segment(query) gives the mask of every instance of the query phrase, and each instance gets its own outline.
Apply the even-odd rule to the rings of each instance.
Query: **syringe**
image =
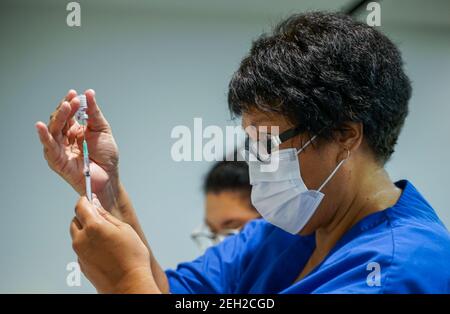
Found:
[[[92,200],[91,180],[90,171],[90,166],[88,148],[85,136],[85,134],[87,127],[87,122],[88,116],[86,112],[87,110],[87,101],[85,95],[78,95],[80,102],[80,106],[76,116],[78,121],[83,128],[83,144],[82,142],[83,150],[83,171],[85,178],[86,192],[86,196],[90,202]]]

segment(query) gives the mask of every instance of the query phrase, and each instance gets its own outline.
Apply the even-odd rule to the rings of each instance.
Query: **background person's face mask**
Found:
[[[316,138],[314,137],[298,150],[292,148],[279,150],[271,154],[271,158],[278,158],[278,167],[276,171],[270,172],[261,171],[262,162],[258,161],[249,162],[250,182],[252,186],[251,197],[252,203],[264,219],[276,226],[292,234],[296,234],[300,232],[311,218],[318,207],[324,196],[321,190],[334,175],[348,157],[342,160],[319,188],[318,190],[309,190],[306,186],[302,178],[299,164],[298,155]]]

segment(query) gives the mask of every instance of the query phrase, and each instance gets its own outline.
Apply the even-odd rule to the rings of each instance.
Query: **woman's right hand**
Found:
[[[36,127],[39,137],[44,149],[44,156],[48,163],[49,167],[57,173],[66,181],[81,195],[85,195],[85,178],[83,172],[83,152],[82,148],[83,134],[83,127],[75,120],[74,116],[80,105],[76,90],[70,90],[50,117],[48,125],[42,122],[37,122]],[[92,190],[98,197],[106,209],[111,210],[120,184],[118,177],[118,164],[119,156],[118,149],[112,134],[111,128],[101,112],[95,100],[95,92],[91,89],[85,92],[88,108],[87,107],[88,120],[85,134],[89,152]]]

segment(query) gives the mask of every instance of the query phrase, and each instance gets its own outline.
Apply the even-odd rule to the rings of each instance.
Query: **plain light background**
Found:
[[[313,1],[287,0],[281,1],[235,0],[81,1],[81,28],[71,28],[66,25],[66,0],[22,1],[2,1],[0,9],[0,167],[1,171],[0,264],[0,292],[58,292],[67,293],[96,292],[83,276],[81,287],[67,287],[66,282],[66,265],[77,258],[72,251],[68,228],[77,196],[68,185],[47,167],[34,127],[36,120],[46,120],[70,87],[80,92],[88,88],[94,88],[103,111],[112,126],[120,151],[121,177],[132,199],[155,255],[164,267],[175,267],[177,263],[195,258],[200,253],[188,236],[201,221],[203,212],[202,179],[211,162],[173,162],[170,156],[172,128],[178,124],[193,128],[193,117],[202,117],[204,125],[235,125],[240,121],[231,121],[226,102],[227,83],[255,37],[289,14],[314,9],[339,10],[353,1]],[[393,158],[387,167],[393,179],[407,178],[415,184],[435,208],[446,225],[450,226],[448,179],[450,175],[449,157],[450,113],[450,1],[390,1],[386,0],[381,3],[381,27],[399,46],[403,53],[408,73],[413,83],[413,95],[410,105],[410,113]],[[364,20],[367,13],[363,9],[359,17]]]

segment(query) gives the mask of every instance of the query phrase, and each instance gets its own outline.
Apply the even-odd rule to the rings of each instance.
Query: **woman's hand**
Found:
[[[150,255],[151,270],[160,290],[164,292],[169,292],[168,281],[164,271],[160,266],[152,254],[127,193],[120,182],[118,172],[118,149],[113,137],[111,129],[96,103],[94,90],[86,90],[88,121],[86,135],[90,158],[92,191],[98,196],[104,208],[117,218],[124,222],[123,229],[134,229],[145,244]],[[80,103],[75,90],[70,90],[51,116],[48,126],[41,121],[35,124],[44,149],[44,155],[50,167],[61,176],[81,195],[85,195],[85,181],[83,173],[83,161],[82,151],[83,129],[75,120],[74,116],[79,107]],[[135,270],[126,276],[131,277],[140,271]]]
[[[37,122],[36,126],[44,151],[44,155],[51,169],[58,173],[65,180],[82,196],[85,192],[85,182],[83,172],[83,160],[82,151],[83,129],[74,118],[80,104],[76,90],[70,90],[51,116],[48,125],[42,122]],[[87,100],[87,113],[89,117],[85,134],[90,156],[92,191],[97,194],[107,210],[111,210],[115,202],[119,187],[118,172],[118,149],[112,134],[111,128],[99,109],[95,99],[95,92],[88,89],[85,93]]]
[[[92,204],[84,197],[80,197],[75,209],[76,214],[70,226],[70,231],[73,243],[73,247],[78,257],[81,270],[100,293],[160,293],[152,276],[150,261],[150,253],[148,249],[131,226],[122,222],[101,207],[99,202],[95,197]]]

